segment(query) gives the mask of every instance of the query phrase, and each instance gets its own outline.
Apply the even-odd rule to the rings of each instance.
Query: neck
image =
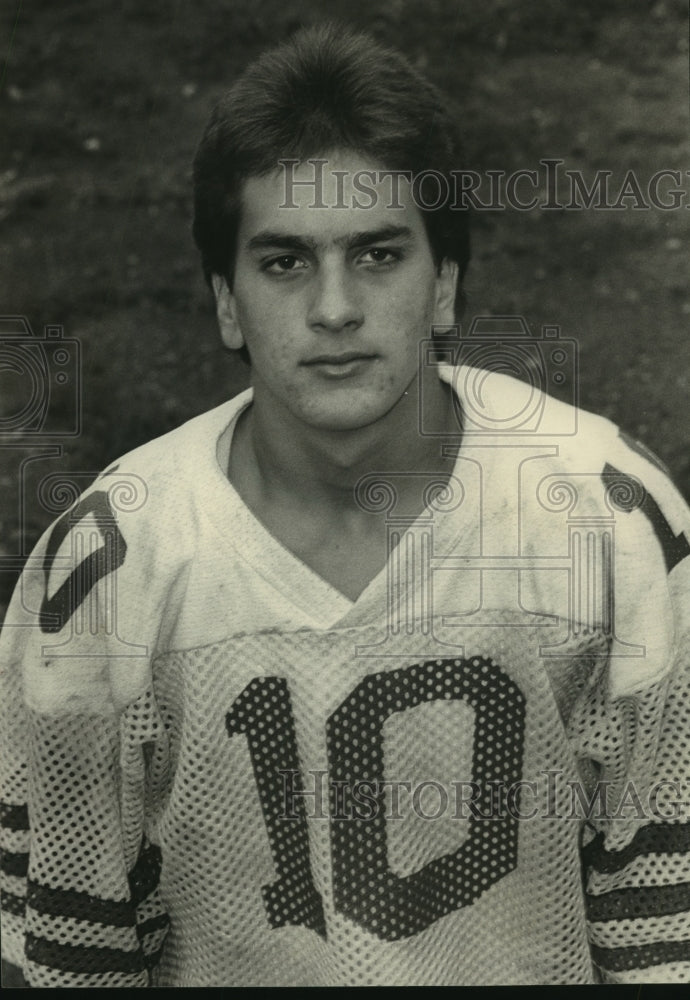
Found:
[[[236,481],[246,475],[246,460],[252,464],[265,490],[289,493],[295,500],[303,501],[307,509],[314,503],[324,503],[341,508],[356,507],[354,487],[366,473],[452,472],[453,460],[441,458],[440,438],[420,434],[419,384],[416,379],[391,411],[374,423],[354,430],[340,431],[306,427],[286,413],[277,411],[273,403],[256,396],[239,431],[235,459],[231,455],[230,478]],[[424,419],[428,426],[444,429],[457,440],[458,428],[452,404],[450,387],[440,381],[434,369],[425,369],[430,376],[424,390]]]

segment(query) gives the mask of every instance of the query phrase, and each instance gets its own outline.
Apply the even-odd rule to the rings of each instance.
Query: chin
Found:
[[[356,412],[348,411],[312,414],[307,417],[306,422],[315,429],[332,432],[340,432],[355,431],[375,424],[385,416],[385,411],[378,410],[374,412],[369,411],[365,412],[361,411]]]
[[[312,421],[311,426],[319,430],[335,433],[343,433],[356,431],[367,427],[376,422],[376,419],[371,420],[367,419],[358,419],[354,417],[337,419],[335,418]]]
[[[300,407],[302,420],[314,429],[331,432],[344,432],[362,430],[385,420],[401,401],[410,399],[404,395],[391,398],[382,391],[367,394],[369,398],[361,399],[362,395],[352,391],[347,394],[343,393],[338,400],[331,399],[319,400],[323,405],[313,405],[316,401],[312,401],[312,406]]]

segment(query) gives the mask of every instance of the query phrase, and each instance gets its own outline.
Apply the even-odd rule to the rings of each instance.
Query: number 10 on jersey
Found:
[[[441,659],[365,676],[326,721],[326,739],[331,795],[330,835],[334,908],[382,940],[393,941],[417,934],[448,913],[472,904],[489,888],[517,867],[518,819],[507,812],[486,822],[471,815],[467,839],[456,851],[437,857],[407,876],[396,875],[389,866],[384,791],[384,722],[394,714],[434,701],[463,700],[474,710],[472,778],[489,798],[493,781],[512,785],[521,779],[525,725],[525,700],[522,691],[500,667],[490,659],[479,657],[468,659]],[[255,677],[235,700],[225,719],[229,736],[246,735],[277,879],[261,889],[270,926],[303,925],[327,937],[323,901],[312,880],[308,829],[295,726],[288,683],[284,677]],[[372,816],[362,817],[347,799],[363,781],[382,791]],[[285,773],[294,773],[295,812],[285,816]]]

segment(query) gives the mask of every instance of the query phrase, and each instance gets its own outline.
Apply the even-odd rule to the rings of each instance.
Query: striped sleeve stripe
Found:
[[[595,896],[587,894],[586,901],[587,916],[590,921],[603,921],[627,918],[641,918],[677,914],[690,908],[690,883],[685,883],[674,885],[636,887],[617,890]]]
[[[22,877],[26,876],[28,870],[29,856],[29,852],[12,852],[4,850],[0,852],[0,870],[4,873],[16,877]]]
[[[25,898],[3,890],[0,893],[0,909],[7,913],[20,917],[24,917],[25,913],[26,903]]]
[[[31,832],[23,830],[15,830],[4,827],[0,832],[2,836],[2,850],[16,854],[24,854],[29,853],[31,841]]]
[[[690,941],[680,942],[663,942],[638,946],[614,948],[602,948],[595,945],[591,946],[592,957],[596,964],[605,971],[618,972],[677,962],[690,961]]]
[[[118,972],[89,974],[75,973],[67,971],[59,973],[60,988],[98,989],[122,987],[127,988],[142,988],[150,986],[150,974],[145,970],[134,974]],[[55,970],[27,960],[25,964],[25,974],[28,985],[34,988],[55,988],[54,980],[56,976]]]
[[[27,928],[35,937],[75,945],[85,944],[92,948],[104,948],[120,950],[127,952],[138,949],[138,942],[135,929],[131,926],[123,927],[115,927],[81,920],[77,917],[55,917],[28,910]],[[610,941],[604,940],[597,943],[607,945]],[[595,925],[602,928],[608,925]],[[620,944],[617,939],[613,944]]]
[[[130,901],[116,901],[101,899],[81,891],[71,890],[59,890],[30,881],[27,890],[27,903],[33,909],[42,914],[57,917],[70,917],[116,927],[134,927],[136,920],[135,909]]]
[[[582,857],[586,866],[603,873],[613,873],[621,870],[637,857],[652,854],[690,853],[690,823],[681,824],[661,823],[644,827],[636,833],[632,841],[620,851],[611,851],[604,848],[604,835],[600,833],[582,849]]]
[[[663,941],[690,942],[690,911],[676,914],[642,918],[625,918],[599,922],[591,922],[588,926],[591,943],[604,948],[614,948],[633,943],[637,945],[651,944]]]
[[[661,985],[665,995],[682,996],[681,987],[674,991],[673,987],[665,984],[680,984],[687,981],[688,973],[687,963],[680,961],[678,962],[663,963],[643,968],[638,967],[631,970],[623,970],[612,973],[610,978],[603,969],[605,981],[611,984],[616,984],[619,988],[617,996],[621,997],[620,987],[627,985],[637,988],[634,993],[631,988],[629,996],[635,1000],[651,995],[640,992],[640,985],[647,984]]]
[[[0,871],[0,890],[17,896],[26,897],[27,880],[23,877],[12,876]]]
[[[37,964],[65,972],[85,973],[86,974],[115,972],[130,973],[138,973],[144,970],[143,957],[139,949],[131,952],[110,948],[66,945],[27,933],[25,946],[27,958]]]
[[[28,831],[30,827],[28,813],[27,805],[11,805],[0,801],[0,826],[13,831]]]
[[[673,854],[671,855],[648,855],[639,857],[618,872],[610,873],[600,873],[590,869],[587,874],[586,891],[594,896],[617,890],[643,885],[663,885],[678,884],[688,881],[690,870],[688,863],[689,858],[687,854]]]

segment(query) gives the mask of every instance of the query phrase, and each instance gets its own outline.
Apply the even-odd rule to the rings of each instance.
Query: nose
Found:
[[[360,300],[357,290],[355,277],[349,273],[345,262],[323,263],[312,286],[313,292],[308,314],[309,325],[314,329],[336,333],[345,330],[354,330],[361,326],[364,317]]]

